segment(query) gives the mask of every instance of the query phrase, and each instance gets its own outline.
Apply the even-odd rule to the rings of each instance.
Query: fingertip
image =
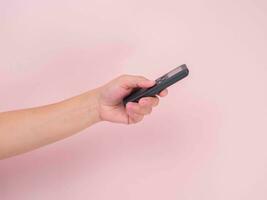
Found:
[[[141,106],[150,106],[154,107],[154,106],[158,105],[159,101],[159,99],[156,95],[155,97],[145,97],[141,99],[140,100],[139,102]]]
[[[131,113],[135,112],[134,111],[137,107],[138,105],[139,107],[138,103],[132,102],[128,102],[126,105],[126,109],[128,113],[130,112]]]
[[[144,104],[145,106],[147,102],[146,98],[141,98],[138,103],[143,106]]]
[[[153,87],[151,86],[155,85],[155,81],[153,80],[146,80],[142,82],[139,84],[140,87],[144,88]]]
[[[169,90],[165,89],[159,93],[160,98],[161,97],[163,97],[167,96],[168,92],[168,91]]]
[[[126,104],[126,108],[130,108],[133,107],[134,102],[133,104],[133,102],[129,102]]]
[[[151,102],[150,98],[152,97],[144,97],[140,99],[138,103],[142,106],[148,106]]]
[[[154,80],[149,80],[150,84],[153,85],[157,82]]]
[[[153,80],[147,80],[147,85],[149,86],[153,86],[155,83],[155,81]]]

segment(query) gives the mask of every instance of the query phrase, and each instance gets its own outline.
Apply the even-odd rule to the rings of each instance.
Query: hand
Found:
[[[98,98],[99,106],[99,115],[101,119],[107,121],[120,123],[131,124],[136,123],[142,120],[144,116],[149,114],[152,112],[152,108],[158,105],[159,101],[159,97],[145,97],[140,99],[138,103],[128,102],[125,107],[123,104],[123,98],[130,94],[133,89],[138,87],[141,88],[148,88],[153,86],[156,83],[141,76],[123,75],[108,83],[99,89],[99,100]],[[168,92],[166,89],[160,92],[159,96],[162,97],[166,96]]]

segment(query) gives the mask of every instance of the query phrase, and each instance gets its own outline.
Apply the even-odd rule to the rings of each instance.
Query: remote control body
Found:
[[[161,91],[175,83],[184,78],[189,74],[189,71],[186,65],[184,64],[178,67],[177,67],[166,74],[155,80],[156,81],[155,85],[149,88],[138,88],[132,91],[129,95],[125,97],[123,101],[124,105],[125,105],[129,102],[137,102],[143,97],[150,97],[155,96],[161,92]]]

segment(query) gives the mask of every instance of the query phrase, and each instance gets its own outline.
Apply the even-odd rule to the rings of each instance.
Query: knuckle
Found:
[[[118,77],[120,79],[124,79],[129,77],[129,75],[127,74],[123,74]]]
[[[139,115],[137,116],[136,116],[134,120],[136,123],[141,121],[143,119],[143,115]]]
[[[157,106],[159,103],[159,98],[157,97],[153,100],[153,104],[152,102],[153,106]]]
[[[138,123],[138,120],[134,118],[132,120],[132,124],[134,124]]]
[[[143,116],[139,118],[138,121],[138,122],[142,121],[144,117]]]
[[[149,108],[146,113],[148,115],[152,113],[152,108]]]
[[[136,77],[141,80],[147,80],[144,76],[138,75]]]

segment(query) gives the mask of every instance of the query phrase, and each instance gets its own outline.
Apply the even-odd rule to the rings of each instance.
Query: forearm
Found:
[[[0,113],[0,159],[28,151],[65,138],[86,128],[95,123],[99,122],[100,118],[98,112],[98,90],[96,89],[83,94],[61,102],[45,106],[15,111]]]

